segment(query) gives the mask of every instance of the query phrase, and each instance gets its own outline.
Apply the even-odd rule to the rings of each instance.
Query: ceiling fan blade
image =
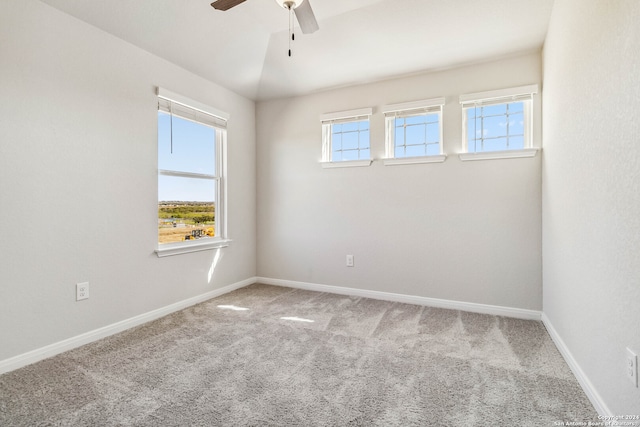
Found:
[[[319,29],[319,27],[312,9],[309,0],[306,0],[296,7],[294,10],[296,17],[301,29],[304,34],[309,34],[313,33]]]
[[[211,6],[218,10],[225,11],[242,3],[247,0],[218,0],[211,3]]]

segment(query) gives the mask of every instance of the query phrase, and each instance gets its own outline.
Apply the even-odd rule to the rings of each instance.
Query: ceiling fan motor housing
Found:
[[[300,5],[304,0],[275,0],[280,6],[284,8],[289,10],[294,9]]]

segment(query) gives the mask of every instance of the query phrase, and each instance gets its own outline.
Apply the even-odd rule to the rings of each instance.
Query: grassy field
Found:
[[[194,230],[202,230],[205,239],[209,237],[205,235],[208,229],[212,229],[215,235],[215,207],[214,203],[208,202],[191,202],[163,201],[158,204],[158,240],[160,244],[166,243],[177,242],[185,240],[185,236],[191,236]]]

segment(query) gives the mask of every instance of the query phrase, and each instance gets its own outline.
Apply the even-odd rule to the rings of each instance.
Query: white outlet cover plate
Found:
[[[77,283],[76,286],[76,300],[78,301],[86,299],[90,298],[89,297],[89,284],[88,282],[85,282],[81,283]]]
[[[638,366],[637,355],[627,347],[626,352],[626,362],[627,362],[625,367],[628,378],[631,380],[635,387],[638,387]]]

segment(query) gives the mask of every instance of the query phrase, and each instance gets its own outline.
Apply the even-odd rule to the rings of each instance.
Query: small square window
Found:
[[[537,93],[537,85],[521,87],[460,96],[463,112],[463,153],[487,153],[503,151],[522,151],[533,148],[532,127],[533,116],[532,112],[533,94]]]
[[[333,113],[329,113],[321,116],[323,141],[322,162],[324,163],[353,162],[366,161],[370,164],[370,134],[369,119],[372,112],[371,108],[355,110]]]
[[[390,105],[383,108],[385,116],[386,153],[385,164],[402,164],[440,162],[444,160],[442,141],[442,108],[445,102],[445,98],[438,98],[429,100]]]
[[[467,144],[468,152],[479,152],[524,149],[525,133],[525,112],[525,101],[518,102],[509,102],[497,105],[470,107],[466,108],[467,130],[468,139]]]

